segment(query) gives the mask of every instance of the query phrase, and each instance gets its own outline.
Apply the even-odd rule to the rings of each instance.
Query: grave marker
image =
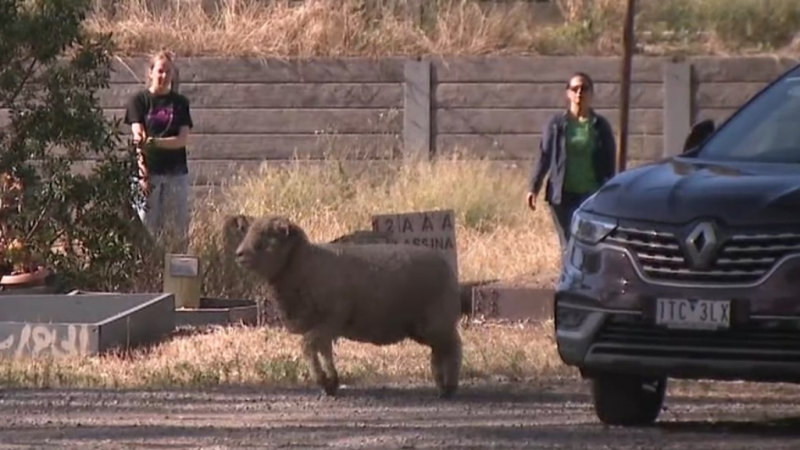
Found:
[[[458,277],[458,270],[454,212],[450,210],[433,210],[427,211],[391,214],[372,215],[372,231],[389,234],[391,242],[424,246],[444,252],[454,272]]]

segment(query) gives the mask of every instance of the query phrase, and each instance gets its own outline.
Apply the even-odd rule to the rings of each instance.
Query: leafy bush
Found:
[[[122,145],[118,124],[106,118],[98,103],[96,91],[107,86],[111,67],[112,46],[110,36],[86,32],[82,24],[93,3],[88,0],[0,0],[0,111],[8,110],[8,118],[0,116],[0,172],[18,178],[24,187],[22,207],[4,221],[5,233],[20,240],[39,263],[56,270],[69,286],[87,289],[131,289],[136,265],[144,256],[140,249],[153,247],[137,244],[145,235],[131,206],[138,194],[131,186],[130,175],[134,173],[133,154]]]

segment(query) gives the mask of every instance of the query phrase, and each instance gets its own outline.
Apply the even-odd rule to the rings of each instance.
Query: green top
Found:
[[[577,194],[582,194],[594,191],[599,188],[594,167],[593,156],[595,149],[595,138],[592,123],[589,119],[581,119],[569,118],[566,129],[566,170],[564,184],[564,191]]]

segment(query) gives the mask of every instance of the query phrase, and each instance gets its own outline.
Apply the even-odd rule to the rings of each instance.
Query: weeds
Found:
[[[299,357],[299,338],[279,328],[261,329],[231,326],[208,331],[203,334],[176,337],[146,351],[140,351],[128,356],[112,355],[78,358],[24,358],[4,360],[0,370],[0,386],[12,387],[58,388],[81,387],[120,389],[148,388],[210,387],[218,385],[299,386],[314,387],[305,361]],[[464,381],[491,381],[499,377],[515,380],[574,376],[571,370],[559,363],[557,354],[551,341],[552,323],[539,326],[468,325],[461,328],[464,341]],[[409,341],[382,347],[340,339],[333,347],[342,384],[364,384],[394,382],[431,383],[428,348]]]
[[[535,2],[492,2],[473,0],[427,0],[415,11],[407,0],[307,0],[303,1],[209,0],[156,1],[152,0],[97,0],[98,7],[88,22],[90,29],[113,33],[120,50],[128,54],[148,53],[166,46],[182,55],[275,56],[346,56],[506,54],[621,54],[620,25],[623,19],[625,0],[555,0],[548,5]],[[800,26],[800,3],[795,0],[769,0],[769,8],[764,7],[764,0],[639,0],[635,31],[643,53],[660,54],[675,52],[691,53],[774,52],[788,49]]]
[[[204,293],[232,298],[252,298],[266,295],[257,280],[237,267],[231,259],[220,253],[220,228],[225,216],[232,214],[266,215],[277,214],[288,216],[304,228],[312,241],[323,242],[360,229],[370,229],[372,214],[420,211],[434,209],[454,209],[456,218],[456,243],[461,281],[549,276],[556,272],[559,264],[558,247],[551,220],[544,207],[533,213],[526,208],[525,197],[529,168],[504,167],[495,161],[452,158],[432,160],[406,160],[399,162],[359,161],[349,165],[342,161],[330,159],[320,162],[297,160],[282,164],[265,163],[258,171],[242,175],[228,182],[217,196],[209,198],[193,217],[191,235],[194,251],[206,264]]]

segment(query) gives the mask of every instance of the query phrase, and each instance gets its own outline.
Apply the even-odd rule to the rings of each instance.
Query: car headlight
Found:
[[[610,218],[595,215],[578,210],[574,213],[571,223],[571,235],[577,240],[591,244],[595,244],[601,241],[613,231],[617,226],[617,222]]]

